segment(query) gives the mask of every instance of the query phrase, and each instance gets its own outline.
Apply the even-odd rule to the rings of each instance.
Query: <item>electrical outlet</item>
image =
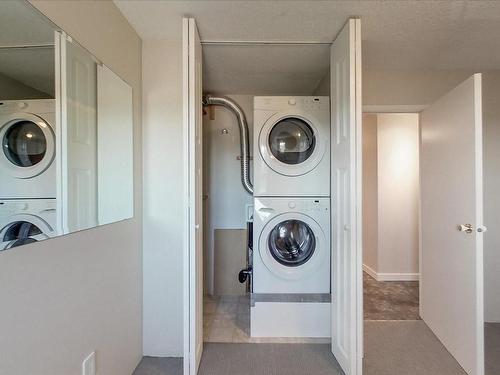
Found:
[[[85,358],[82,364],[82,375],[96,375],[96,354],[94,350],[87,358]]]

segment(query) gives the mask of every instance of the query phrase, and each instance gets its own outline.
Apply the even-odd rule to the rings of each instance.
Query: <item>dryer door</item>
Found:
[[[275,217],[267,223],[261,233],[259,241],[259,251],[263,262],[272,273],[281,278],[297,280],[312,275],[323,262],[328,261],[327,256],[328,250],[326,247],[326,238],[323,231],[317,222],[305,214],[289,212]]]
[[[26,214],[20,214],[18,215],[14,215],[9,219],[9,223],[0,230],[0,250],[4,250],[30,243],[39,241],[50,238],[50,236],[53,230],[47,222],[38,216]]]
[[[10,176],[23,179],[35,177],[43,172],[49,167],[53,160],[55,155],[55,137],[50,125],[41,118],[35,115],[24,113],[12,115],[2,119],[0,126],[0,138],[2,146],[2,151],[0,154],[0,167]]]
[[[263,127],[259,139],[259,147],[261,155],[268,166],[278,173],[288,176],[298,176],[308,173],[316,167],[325,155],[325,134],[321,134],[315,118],[308,114],[300,113],[288,113],[284,114],[278,114],[270,118]]]

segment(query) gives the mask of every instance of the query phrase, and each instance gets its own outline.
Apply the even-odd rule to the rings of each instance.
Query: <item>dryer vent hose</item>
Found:
[[[228,109],[234,113],[238,121],[240,137],[240,149],[241,171],[241,181],[244,188],[249,194],[253,195],[253,186],[250,180],[250,169],[249,162],[250,158],[249,147],[249,135],[248,124],[244,113],[240,106],[233,100],[229,98],[206,95],[204,96],[202,101],[204,106],[215,105],[222,106]]]

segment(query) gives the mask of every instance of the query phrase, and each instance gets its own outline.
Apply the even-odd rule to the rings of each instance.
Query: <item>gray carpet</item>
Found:
[[[419,285],[418,281],[377,281],[365,272],[363,273],[364,295],[364,320],[419,320]]]
[[[326,344],[256,344],[206,343],[198,374],[203,375],[300,375],[308,374],[321,375],[332,375],[343,374],[342,370],[330,351],[330,345]]]
[[[466,375],[460,366],[428,328],[423,321],[408,321],[373,321],[365,322],[365,357],[363,362],[365,375]],[[220,343],[206,343],[200,367],[199,375],[287,375],[304,374],[319,375],[326,374],[331,375],[342,374],[340,367],[331,354],[329,344],[258,344]],[[171,358],[162,359],[145,357],[133,375],[182,375],[182,360]],[[491,375],[500,373],[498,371],[488,373]],[[489,347],[495,349],[495,345]]]
[[[485,373],[487,375],[496,375],[500,374],[500,323],[485,323]]]
[[[183,362],[182,358],[169,358],[147,357],[143,357],[141,361],[132,375],[183,375]]]
[[[364,374],[369,375],[467,375],[456,361],[422,320],[418,321],[371,321],[365,322],[365,333],[364,337],[365,343]]]

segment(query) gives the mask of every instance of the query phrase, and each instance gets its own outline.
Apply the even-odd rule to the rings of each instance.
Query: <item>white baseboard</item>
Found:
[[[419,273],[378,273],[367,265],[363,264],[363,270],[377,281],[419,281]]]
[[[363,271],[367,273],[369,275],[376,280],[378,280],[378,276],[377,272],[367,265],[365,264],[363,264]]]

